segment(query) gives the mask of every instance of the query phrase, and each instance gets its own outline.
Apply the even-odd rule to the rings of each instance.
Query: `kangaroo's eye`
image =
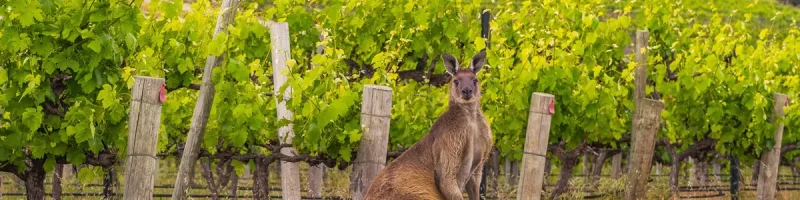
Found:
[[[473,83],[476,84],[478,83],[478,79],[473,79]]]
[[[459,80],[455,80],[454,82],[457,87],[459,84]]]

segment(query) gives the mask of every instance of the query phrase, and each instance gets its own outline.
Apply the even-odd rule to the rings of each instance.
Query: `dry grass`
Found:
[[[583,199],[588,196],[605,195],[594,199],[605,200],[621,199],[623,194],[618,192],[624,190],[624,178],[616,180],[608,177],[602,177],[596,185],[590,185],[584,177],[573,177],[569,184],[570,191],[562,195],[562,199]],[[329,169],[324,185],[323,196],[350,197],[349,190],[351,167],[344,170]],[[77,192],[99,194],[102,192],[102,187],[89,185],[102,184],[102,174],[97,174],[95,179],[85,182],[79,182],[75,176],[66,178],[63,185],[64,193],[70,193]],[[667,176],[654,176],[653,181],[648,184],[647,199],[666,200],[670,197]],[[173,185],[177,166],[173,161],[161,160],[161,171],[157,174],[156,185]],[[490,189],[490,196],[496,195],[500,199],[516,199],[516,188],[508,184],[505,177],[501,175],[497,180],[497,189],[496,194]],[[21,182],[16,182],[10,174],[2,173],[3,181],[2,193],[24,193],[24,187]],[[800,191],[780,191],[778,199],[800,199]],[[270,169],[270,187],[280,187],[280,181],[274,169]],[[682,192],[681,196],[685,197],[696,196],[712,196],[719,192]],[[239,180],[239,187],[252,187],[252,177],[244,177]],[[755,199],[755,191],[740,191],[740,199]],[[191,194],[207,194],[210,192],[204,187],[191,189]],[[153,193],[164,194],[171,194],[172,188],[156,188]],[[729,193],[725,191],[722,196],[705,198],[691,198],[694,199],[730,199]],[[101,199],[101,197],[64,197],[65,200]],[[751,171],[746,169],[742,172],[745,183],[749,183]],[[204,186],[206,182],[197,171],[195,183]],[[238,190],[238,195],[253,195],[251,190]],[[2,199],[24,199],[24,196],[12,196],[4,195]],[[688,182],[685,177],[681,177],[681,185],[697,185]],[[558,178],[550,176],[548,180],[549,184],[555,184]],[[553,187],[545,187],[545,194],[549,197]],[[229,188],[223,188],[218,192],[224,195],[229,193]],[[727,182],[712,182],[707,185],[727,185]],[[300,163],[301,171],[308,169],[308,164]],[[789,174],[788,168],[781,168],[781,174]],[[301,181],[306,182],[307,178],[305,173],[301,173]],[[280,196],[280,191],[271,191],[271,195]],[[46,184],[46,191],[51,192],[51,184]],[[122,186],[113,188],[117,192],[121,192]],[[664,168],[664,175],[669,174],[669,168]],[[49,175],[46,183],[50,183],[53,175]],[[307,185],[302,185],[304,193],[308,189]],[[124,177],[120,177],[120,183],[124,183]],[[752,188],[752,186],[743,186],[741,188]],[[556,168],[552,172],[559,172]],[[153,198],[157,199],[169,199],[167,198]],[[125,171],[120,170],[120,175]]]

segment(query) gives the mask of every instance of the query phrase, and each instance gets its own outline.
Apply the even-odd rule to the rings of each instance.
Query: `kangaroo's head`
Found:
[[[447,53],[443,53],[442,56],[447,73],[451,75],[450,86],[449,92],[451,101],[462,104],[466,104],[478,102],[481,96],[479,81],[476,75],[484,65],[486,54],[485,50],[482,50],[474,56],[469,64],[469,69],[461,69],[459,63],[456,58]]]

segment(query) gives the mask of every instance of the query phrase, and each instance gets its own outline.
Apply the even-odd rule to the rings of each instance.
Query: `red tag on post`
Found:
[[[162,84],[161,89],[160,87],[159,98],[160,102],[162,102],[162,103],[166,101],[166,93],[165,84]]]
[[[785,103],[785,107],[788,107],[789,105],[789,100],[790,102],[789,97],[787,97]]]
[[[551,101],[548,106],[549,112],[550,114],[554,114],[555,113],[554,100],[551,100]]]

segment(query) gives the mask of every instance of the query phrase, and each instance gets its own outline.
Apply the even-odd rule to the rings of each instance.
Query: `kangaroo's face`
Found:
[[[479,101],[481,94],[479,83],[479,81],[476,75],[484,65],[485,61],[485,50],[482,50],[473,57],[468,69],[460,69],[457,59],[445,52],[442,56],[447,73],[451,75],[449,94],[451,99],[458,103],[473,103]]]

